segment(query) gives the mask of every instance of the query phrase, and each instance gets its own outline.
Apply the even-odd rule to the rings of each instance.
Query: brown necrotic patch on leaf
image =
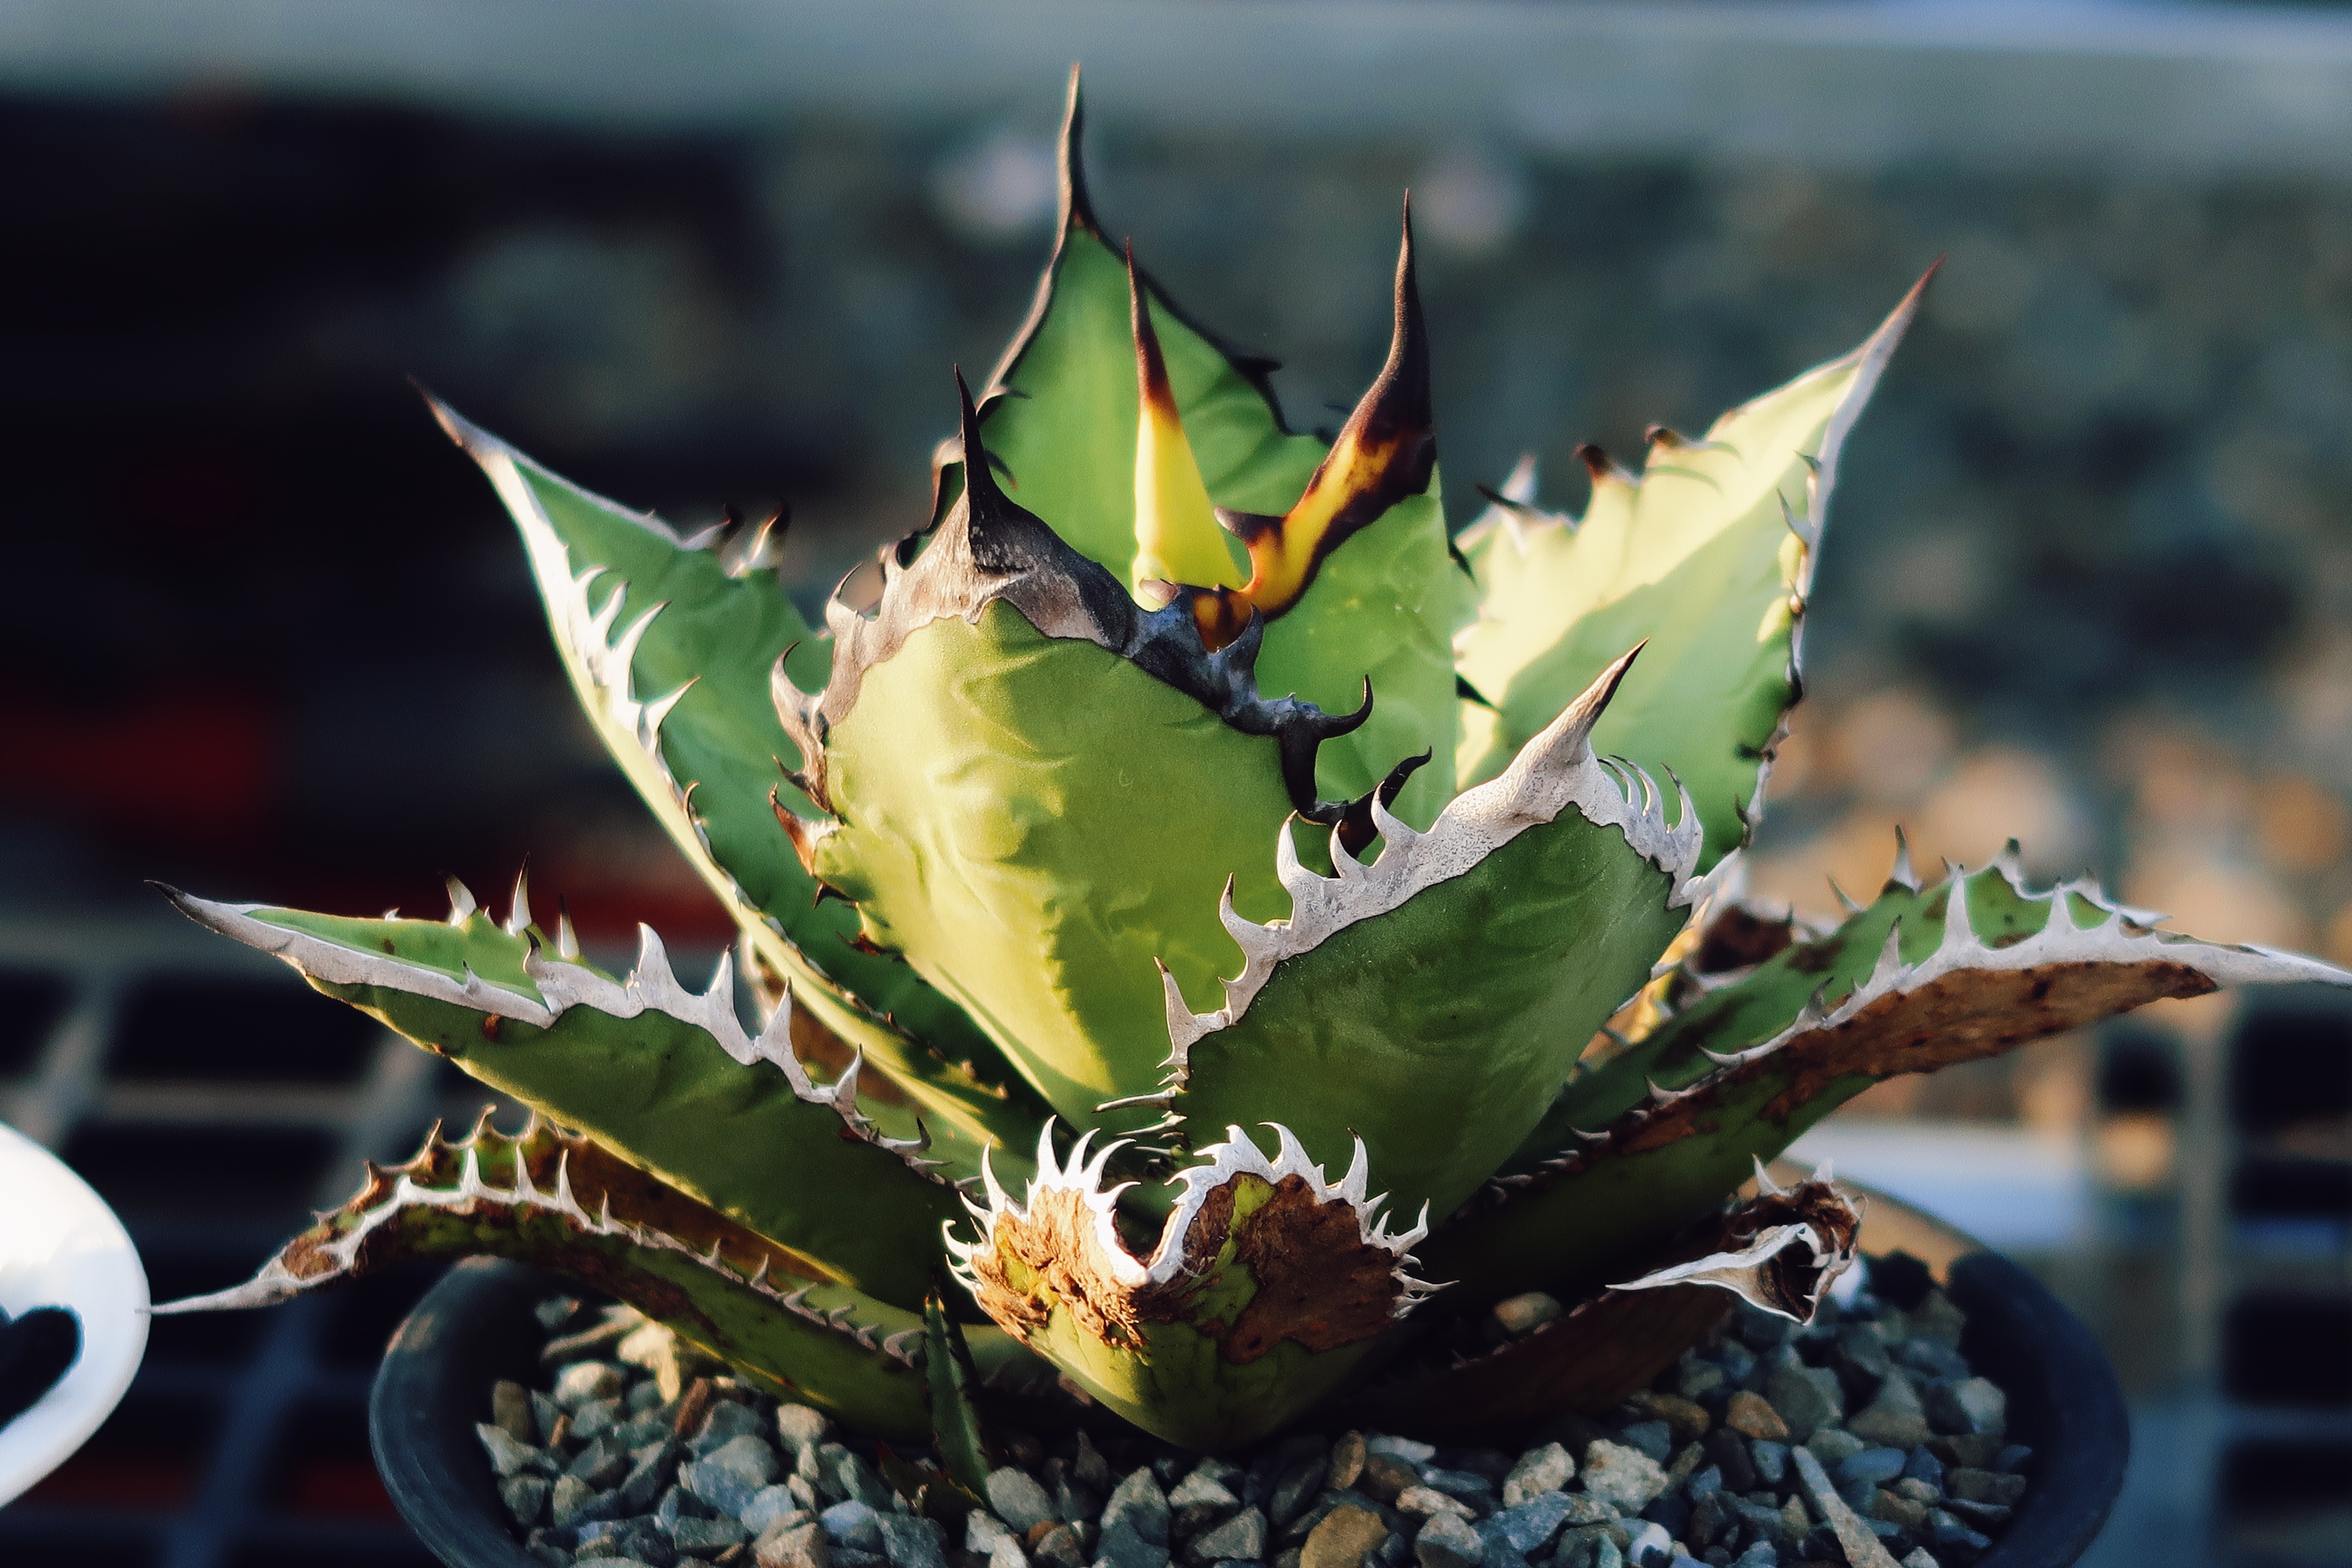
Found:
[[[509,1137],[489,1127],[487,1110],[469,1137],[449,1142],[436,1126],[416,1155],[396,1167],[369,1163],[360,1192],[284,1247],[255,1280],[202,1301],[222,1308],[267,1304],[333,1279],[361,1278],[415,1256],[450,1256],[453,1225],[473,1235],[472,1250],[520,1257],[603,1287],[621,1264],[611,1249],[612,1237],[632,1236],[756,1279],[814,1283],[834,1278],[816,1262],[753,1231],[583,1137],[535,1116],[521,1132]]]
[[[1303,1178],[1293,1174],[1277,1183],[1269,1199],[1247,1216],[1234,1235],[1235,1264],[1247,1270],[1256,1290],[1223,1337],[1221,1354],[1229,1362],[1243,1363],[1257,1360],[1286,1339],[1318,1352],[1370,1339],[1391,1325],[1401,1296],[1394,1258],[1387,1249],[1363,1241],[1356,1216],[1348,1206],[1321,1202]]]
[[[1184,1187],[1148,1258],[1130,1253],[1118,1234],[1116,1194],[1102,1189],[1103,1170],[1121,1144],[1109,1144],[1088,1161],[1083,1138],[1065,1164],[1044,1136],[1024,1205],[1016,1205],[990,1178],[990,1208],[974,1210],[983,1231],[978,1242],[949,1241],[960,1272],[990,1318],[1024,1339],[1046,1329],[1058,1308],[1086,1335],[1115,1349],[1142,1352],[1150,1322],[1181,1322],[1217,1342],[1226,1361],[1255,1362],[1286,1339],[1318,1352],[1360,1342],[1385,1331],[1429,1288],[1403,1274],[1399,1263],[1423,1228],[1393,1235],[1362,1195],[1367,1172],[1363,1147],[1342,1181],[1329,1184],[1287,1130],[1276,1127],[1282,1151],[1271,1161],[1237,1130],[1174,1179]]]
[[[1025,1339],[1045,1329],[1058,1306],[1086,1332],[1107,1344],[1131,1349],[1141,1346],[1144,1315],[1138,1303],[1137,1263],[1121,1249],[1106,1256],[1096,1213],[1084,1193],[1066,1187],[1033,1192],[1024,1214],[998,1215],[986,1246],[975,1250],[969,1260],[979,1304],[997,1324]]]
[[[2204,994],[2218,988],[2218,983],[2187,963],[2155,960],[2147,963],[2067,962],[2015,970],[1966,970],[1874,999],[1845,1021],[1793,1036],[1769,1053],[1727,1068],[1613,1123],[1606,1142],[1567,1156],[1562,1171],[1580,1169],[1601,1157],[1653,1152],[1718,1125],[1727,1103],[1749,1086],[1775,1080],[1779,1085],[1758,1114],[1781,1124],[1843,1077],[1858,1076],[1875,1080],[2002,1054],[2021,1044],[2087,1024],[2151,1001]]]
[[[1838,1078],[1857,1073],[1875,1079],[1925,1071],[2004,1053],[2021,1044],[2084,1025],[2156,1000],[2198,996],[2219,989],[2218,982],[2186,963],[2160,961],[2145,963],[2068,962],[2011,971],[1962,971],[1910,991],[1878,997],[1847,1021],[1790,1041],[1789,1083],[1765,1108],[1766,1116],[1781,1121]]]
[[[1714,975],[1745,969],[1766,961],[1791,946],[1797,934],[1793,918],[1785,915],[1777,917],[1748,906],[1732,903],[1706,926],[1690,965],[1697,973]]]

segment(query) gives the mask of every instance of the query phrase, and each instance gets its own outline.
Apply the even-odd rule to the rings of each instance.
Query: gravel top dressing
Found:
[[[2025,1487],[2032,1451],[2006,1441],[2004,1394],[1958,1354],[1963,1317],[1915,1260],[1897,1255],[1870,1262],[1870,1289],[1823,1308],[1810,1328],[1741,1305],[1716,1335],[1601,1420],[1565,1415],[1522,1449],[1441,1447],[1369,1431],[1291,1434],[1228,1458],[1201,1458],[1139,1436],[1036,1437],[999,1427],[992,1434],[1007,1462],[988,1479],[988,1510],[918,1507],[908,1495],[936,1457],[839,1433],[819,1412],[756,1394],[624,1306],[585,1310],[568,1297],[543,1303],[545,1387],[498,1383],[478,1431],[520,1536],[542,1563],[688,1568],[1211,1568],[1219,1563],[1301,1568],[1644,1568],[1684,1559],[1743,1568],[1816,1563],[1862,1568],[1963,1568],[1989,1548]],[[1496,1308],[1495,1337],[1536,1331],[1559,1310],[1544,1297],[1521,1297]]]

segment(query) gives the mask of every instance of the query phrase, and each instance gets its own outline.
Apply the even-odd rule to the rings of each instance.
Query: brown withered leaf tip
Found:
[[[1777,1226],[1801,1223],[1812,1232],[1814,1246],[1811,1252],[1786,1247],[1758,1265],[1753,1277],[1755,1290],[1769,1307],[1801,1321],[1810,1321],[1821,1294],[1829,1260],[1850,1256],[1859,1232],[1861,1214],[1827,1182],[1809,1180],[1785,1191],[1767,1191],[1726,1216],[1715,1251],[1734,1252]]]
[[[1379,376],[1360,400],[1297,502],[1280,518],[1219,507],[1217,517],[1244,544],[1252,560],[1252,578],[1232,595],[1271,620],[1291,607],[1307,592],[1330,552],[1408,496],[1425,493],[1433,476],[1436,456],[1429,342],[1417,286],[1412,227],[1407,205],[1396,273],[1392,336],[1389,355]]]

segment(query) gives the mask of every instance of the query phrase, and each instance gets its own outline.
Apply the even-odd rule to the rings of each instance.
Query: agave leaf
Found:
[[[359,1193],[278,1252],[247,1285],[155,1308],[163,1314],[269,1306],[414,1258],[491,1255],[530,1262],[617,1296],[780,1397],[814,1404],[869,1432],[916,1438],[929,1430],[920,1318],[824,1278],[806,1258],[774,1244],[582,1138],[535,1117],[519,1135],[499,1134],[485,1117],[469,1138],[451,1143],[436,1128],[414,1159],[389,1169],[372,1165]],[[1034,1362],[1018,1344],[993,1330],[979,1330],[984,1355],[1008,1371]]]
[[[2082,881],[2035,895],[2023,889],[2011,854],[1921,890],[1893,880],[1880,899],[1826,938],[1793,943],[1747,975],[1703,995],[1622,1055],[1568,1084],[1546,1125],[1588,1130],[1503,1177],[1437,1234],[1423,1250],[1424,1265],[1477,1300],[1549,1285],[1582,1269],[1608,1269],[1686,1225],[1838,1105],[1877,1080],[1984,1057],[2158,999],[2202,994],[2225,984],[2302,982],[2352,984],[2352,974],[2313,959],[2252,946],[2213,943],[2142,925]]]
[[[1642,476],[1630,475],[1588,447],[1593,498],[1580,523],[1516,505],[1499,506],[1458,540],[1481,592],[1478,619],[1457,638],[1458,672],[1492,707],[1465,702],[1457,768],[1465,786],[1493,774],[1620,650],[1645,638],[1648,647],[1595,737],[1596,746],[1683,782],[1707,827],[1702,870],[1745,840],[1784,715],[1796,698],[1800,623],[1843,441],[1916,310],[1925,279],[1868,341],[1853,352],[1720,417],[1702,442],[1654,432]]]
[[[1083,1126],[1096,1123],[1098,1105],[1150,1091],[1160,1074],[1163,1003],[1153,961],[1160,958],[1203,995],[1240,954],[1215,915],[1220,887],[1236,878],[1240,905],[1269,919],[1282,905],[1268,846],[1292,805],[1283,787],[1278,742],[1229,727],[1194,699],[1089,642],[1048,637],[1002,600],[972,624],[936,620],[910,636],[895,658],[869,671],[861,700],[825,742],[828,787],[843,824],[816,842],[812,864],[859,910],[869,942],[906,956],[930,982],[983,1020],[1047,1100]]]
[[[854,1080],[816,1086],[789,1048],[787,1008],[757,1038],[746,1035],[733,1011],[730,960],[724,955],[709,991],[698,996],[678,984],[657,937],[644,927],[638,967],[623,981],[544,953],[530,931],[507,932],[478,910],[454,923],[403,920],[355,920],[250,905],[227,905],[174,893],[174,902],[194,921],[284,959],[320,991],[354,1005],[490,1086],[537,1108],[840,1280],[892,1301],[919,1305],[940,1254],[940,1226],[958,1212],[953,1190],[928,1173],[914,1151],[887,1145],[856,1108]]]
[[[987,1441],[976,1399],[980,1381],[964,1327],[950,1317],[943,1291],[935,1289],[925,1300],[923,1315],[928,1386],[933,1439],[951,1483],[977,1506],[985,1506],[988,1475],[996,1467]]]
[[[1003,465],[1004,481],[1025,508],[1045,519],[1064,541],[1126,582],[1137,551],[1134,486],[1139,413],[1128,260],[1106,237],[1091,206],[1082,159],[1084,108],[1074,69],[1059,144],[1061,181],[1056,243],[1028,317],[1001,358],[978,404],[988,450]],[[1210,494],[1222,504],[1259,512],[1284,510],[1297,499],[1326,453],[1324,442],[1289,431],[1267,381],[1275,363],[1238,352],[1214,339],[1175,305],[1148,272],[1137,273],[1192,449]],[[951,446],[942,456],[956,484],[962,452]]]
[[[1604,1288],[1528,1336],[1491,1349],[1480,1342],[1428,1353],[1354,1399],[1351,1414],[1370,1424],[1440,1442],[1490,1442],[1497,1436],[1536,1428],[1568,1410],[1598,1415],[1644,1386],[1726,1316],[1736,1295],[1807,1322],[1831,1282],[1852,1262],[1859,1214],[1824,1183],[1809,1183],[1787,1194],[1770,1191],[1705,1221],[1668,1246],[1644,1278]]]
[[[1081,157],[1083,110],[1075,71],[1061,140],[1062,183],[1057,241],[1029,317],[1006,351],[979,404],[985,442],[1015,500],[1120,583],[1129,582],[1138,552],[1135,481],[1140,412],[1128,259],[1108,241],[1089,203]],[[1338,711],[1352,707],[1368,676],[1381,702],[1362,732],[1325,748],[1318,765],[1320,793],[1346,799],[1369,792],[1400,758],[1429,750],[1450,755],[1457,725],[1450,637],[1462,585],[1450,565],[1437,483],[1428,466],[1430,448],[1406,491],[1372,516],[1326,534],[1320,525],[1290,532],[1318,563],[1302,595],[1289,595],[1265,627],[1260,684]],[[1274,362],[1233,351],[1195,324],[1145,271],[1135,277],[1192,451],[1210,498],[1246,526],[1288,513],[1302,501],[1328,454],[1325,441],[1288,431],[1267,381]],[[1426,428],[1428,354],[1412,291],[1409,241],[1400,263],[1396,346],[1365,405],[1395,415],[1401,395]],[[1452,794],[1452,780],[1439,768],[1426,770],[1406,785],[1398,809],[1409,821],[1425,824]],[[944,450],[943,496],[961,483],[961,450]],[[1334,507],[1351,489],[1352,470],[1334,470],[1324,488]]]
[[[856,903],[868,944],[898,953],[977,1018],[1049,1101],[1076,1122],[1094,1126],[1099,1106],[1151,1090],[1160,1077],[1161,1003],[1155,958],[1204,995],[1240,955],[1216,915],[1217,889],[1234,877],[1241,908],[1270,919],[1283,901],[1267,850],[1285,815],[1298,808],[1344,825],[1370,805],[1318,801],[1313,789],[1317,747],[1361,720],[1259,696],[1252,676],[1259,621],[1213,652],[1185,602],[1142,609],[1119,582],[1008,499],[982,468],[911,563],[891,563],[872,616],[832,606],[837,652],[824,691],[803,694],[782,673],[776,700],[815,798],[837,818],[808,829],[803,852],[825,888]],[[966,404],[966,446],[977,450],[976,419]]]
[[[1588,739],[1633,656],[1626,654],[1535,740],[1504,775],[1457,798],[1424,836],[1380,813],[1386,847],[1370,868],[1335,852],[1336,879],[1320,877],[1296,863],[1286,830],[1280,874],[1293,899],[1288,921],[1265,927],[1228,913],[1247,961],[1215,1013],[1195,1014],[1169,984],[1171,1119],[1209,1129],[1249,1116],[1283,1121],[1317,1158],[1338,1159],[1360,1131],[1380,1151],[1383,1179],[1403,1213],[1427,1203],[1442,1215],[1475,1191],[1524,1138],[1595,1028],[1641,986],[1702,890],[1689,879],[1699,832],[1686,796],[1673,827],[1655,784],[1618,772],[1593,754]]]
[[[1391,1231],[1381,1215],[1382,1200],[1364,1198],[1370,1175],[1363,1143],[1357,1142],[1347,1175],[1331,1184],[1286,1130],[1275,1126],[1279,1152],[1270,1159],[1237,1127],[1172,1180],[1181,1191],[1149,1257],[1137,1258],[1119,1235],[1118,1193],[1102,1183],[1115,1143],[1088,1157],[1088,1134],[1059,1163],[1048,1137],[1039,1142],[1037,1173],[1017,1205],[991,1178],[988,1208],[973,1207],[979,1238],[950,1240],[958,1272],[989,1316],[1129,1421],[1171,1441],[1204,1449],[1239,1445],[1276,1428],[1326,1395],[1428,1288],[1403,1272],[1404,1257],[1423,1230]]]
[[[908,1091],[939,1140],[938,1154],[961,1177],[976,1171],[979,1148],[992,1140],[1025,1149],[1044,1114],[973,1023],[900,962],[855,947],[858,921],[848,910],[821,904],[787,828],[815,810],[780,773],[778,759],[793,754],[770,700],[771,671],[786,654],[806,680],[821,680],[829,658],[782,590],[758,535],[727,539],[706,548],[680,538],[660,521],[582,489],[435,403],[436,416],[489,476],[520,531],[560,652],[594,728],[676,842],[767,959],[793,980],[799,1001]]]

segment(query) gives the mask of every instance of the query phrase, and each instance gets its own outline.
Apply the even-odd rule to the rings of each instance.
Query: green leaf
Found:
[[[925,1300],[923,1318],[927,1348],[926,1365],[933,1439],[950,1480],[979,1506],[985,1506],[988,1475],[996,1467],[985,1436],[976,1399],[979,1378],[962,1326],[949,1317],[943,1294],[936,1288]]]
[[[559,651],[594,728],[670,835],[769,962],[792,979],[800,1002],[906,1089],[923,1112],[954,1175],[971,1175],[981,1149],[992,1140],[1027,1148],[1044,1113],[971,1021],[901,963],[852,947],[858,922],[847,910],[823,905],[776,812],[809,816],[815,809],[781,775],[777,758],[793,754],[770,699],[771,671],[798,644],[788,664],[806,679],[821,680],[829,658],[783,592],[768,556],[781,541],[744,534],[707,549],[680,539],[664,522],[577,488],[436,404],[441,422],[488,474],[522,534]]]
[[[1160,1077],[1166,1040],[1158,959],[1203,997],[1241,955],[1216,916],[1219,889],[1233,878],[1241,908],[1269,919],[1284,907],[1270,853],[1277,828],[1290,811],[1276,740],[1235,730],[1193,697],[1087,639],[1045,636],[1010,602],[998,599],[970,622],[953,615],[917,626],[890,658],[865,671],[855,706],[825,733],[826,790],[842,821],[811,847],[822,878],[855,902],[872,943],[904,955],[925,978],[982,1021],[1046,1099],[1081,1127],[1097,1124],[1097,1106],[1151,1090]]]
[[[1587,740],[1632,656],[1626,656],[1537,738],[1503,776],[1456,799],[1425,836],[1380,814],[1386,847],[1369,868],[1335,854],[1336,878],[1320,878],[1285,855],[1280,875],[1293,900],[1287,921],[1269,927],[1230,921],[1248,960],[1216,1013],[1194,1015],[1171,994],[1173,1117],[1205,1131],[1268,1119],[1289,1127],[1318,1160],[1337,1161],[1359,1133],[1380,1153],[1382,1181],[1404,1214],[1424,1204],[1441,1216],[1473,1193],[1529,1131],[1595,1029],[1647,980],[1654,962],[1686,922],[1698,829],[1685,799],[1675,829],[1654,788],[1614,772],[1593,753]]]
[[[1030,317],[1006,352],[980,403],[982,435],[1013,499],[1123,584],[1137,555],[1135,468],[1140,410],[1127,260],[1108,243],[1087,200],[1080,153],[1083,117],[1075,72],[1062,139],[1063,181],[1058,239]],[[1452,567],[1435,477],[1423,493],[1407,496],[1328,553],[1305,595],[1268,620],[1258,669],[1263,690],[1292,693],[1333,712],[1351,710],[1368,676],[1377,699],[1370,722],[1322,749],[1316,777],[1322,795],[1349,799],[1369,792],[1402,759],[1429,750],[1450,756],[1457,730],[1451,641],[1464,584]],[[1184,428],[1212,500],[1238,514],[1283,514],[1298,503],[1327,455],[1325,442],[1288,431],[1265,380],[1273,363],[1237,354],[1195,325],[1147,274],[1138,274]],[[1443,767],[1423,770],[1406,784],[1397,809],[1410,823],[1428,823],[1454,791]],[[1410,239],[1400,263],[1399,338],[1405,339],[1410,274]],[[1425,408],[1426,350],[1411,363]],[[1410,321],[1418,343],[1418,302]]]
[[[1584,449],[1593,480],[1592,500],[1581,522],[1501,505],[1458,540],[1481,594],[1477,620],[1459,639],[1458,673],[1494,707],[1465,702],[1457,771],[1465,787],[1494,773],[1622,649],[1646,638],[1646,650],[1594,738],[1599,749],[1679,779],[1696,803],[1707,834],[1702,870],[1747,839],[1768,758],[1797,692],[1797,634],[1843,443],[1916,310],[1924,280],[1861,348],[1720,417],[1702,442],[1655,431],[1643,476],[1619,471],[1596,447]]]
[[[2023,890],[2013,856],[1922,890],[1894,881],[1877,901],[1824,939],[1795,943],[1746,974],[1710,990],[1623,1054],[1572,1079],[1545,1121],[1561,1138],[1546,1158],[1531,1142],[1517,1166],[1422,1249],[1422,1265],[1473,1300],[1594,1280],[1692,1222],[1831,1110],[1876,1080],[2004,1053],[2025,1042],[2165,998],[2201,994],[2224,984],[2299,982],[2352,984],[2352,974],[2309,958],[2152,931],[2079,881],[2040,895]]]
[[[485,1116],[470,1139],[451,1144],[436,1129],[411,1162],[388,1169],[372,1166],[359,1194],[281,1249],[247,1285],[154,1309],[162,1314],[270,1306],[345,1279],[362,1278],[412,1258],[497,1256],[532,1263],[614,1294],[778,1397],[813,1404],[869,1433],[918,1437],[928,1426],[918,1318],[839,1284],[795,1274],[803,1259],[618,1159],[592,1142],[536,1119],[520,1135],[499,1135]],[[986,1330],[1000,1359],[1028,1358],[1003,1336]]]
[[[853,1083],[814,1086],[791,1051],[783,1013],[754,1039],[733,1014],[731,964],[724,954],[709,991],[698,996],[677,982],[657,937],[644,927],[638,968],[623,981],[540,952],[536,933],[504,931],[477,910],[456,924],[404,920],[354,920],[249,905],[225,905],[174,893],[175,903],[197,921],[284,959],[322,992],[351,1003],[484,1082],[543,1111],[840,1280],[897,1303],[919,1304],[940,1252],[940,1226],[959,1211],[953,1190],[908,1163],[909,1152],[887,1147],[856,1110]]]
[[[1275,1127],[1279,1151],[1271,1159],[1237,1129],[1171,1180],[1181,1191],[1146,1258],[1129,1251],[1102,1179],[1115,1144],[1088,1158],[1089,1133],[1062,1163],[1043,1140],[1024,1203],[1016,1205],[991,1177],[977,1240],[950,1239],[958,1273],[991,1318],[1125,1419],[1173,1443],[1213,1450],[1244,1444],[1289,1422],[1331,1393],[1430,1288],[1402,1272],[1403,1257],[1423,1230],[1391,1231],[1380,1199],[1364,1196],[1370,1176],[1363,1143],[1357,1142],[1347,1174],[1333,1184],[1286,1130]]]
[[[1060,142],[1061,184],[1057,239],[1031,313],[1001,359],[979,403],[984,437],[1015,500],[1045,521],[1064,541],[1126,583],[1136,551],[1134,478],[1139,409],[1127,260],[1106,239],[1088,198],[1082,160],[1083,107],[1074,70]],[[1174,304],[1150,274],[1139,272],[1179,408],[1210,496],[1220,504],[1248,511],[1281,511],[1296,500],[1326,452],[1322,441],[1289,432],[1266,381],[1273,362],[1238,353],[1210,336]]]

